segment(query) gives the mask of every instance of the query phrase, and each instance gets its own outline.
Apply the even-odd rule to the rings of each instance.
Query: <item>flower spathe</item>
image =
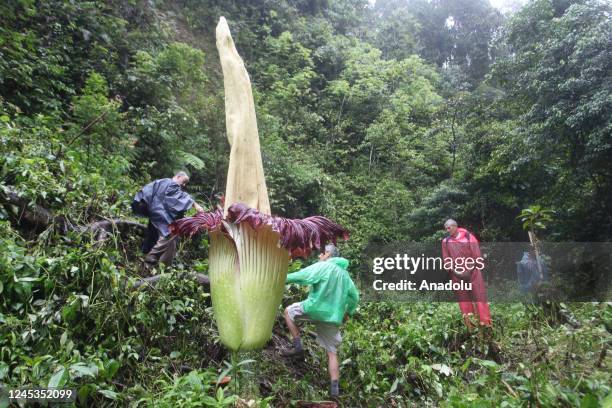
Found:
[[[225,18],[221,17],[216,29],[216,42],[222,68],[224,84],[226,129],[230,150],[224,206],[216,210],[178,221],[171,226],[172,233],[191,236],[202,231],[208,231],[210,236],[209,271],[213,308],[222,343],[232,350],[248,350],[261,348],[270,337],[277,310],[281,302],[290,256],[306,256],[315,248],[320,248],[328,241],[334,242],[338,236],[348,237],[346,231],[340,226],[323,217],[314,216],[299,221],[272,216],[263,169],[254,104],[249,76],[242,59],[237,51]]]
[[[221,341],[231,350],[249,350],[261,348],[270,337],[278,308],[281,302],[290,257],[306,257],[315,249],[323,248],[327,242],[335,242],[338,237],[348,238],[348,233],[344,228],[322,216],[315,216],[302,219],[291,219],[263,214],[241,203],[235,203],[230,206],[225,220],[221,209],[176,221],[170,227],[173,234],[191,236],[208,230],[210,238],[209,261],[209,274],[213,307]]]

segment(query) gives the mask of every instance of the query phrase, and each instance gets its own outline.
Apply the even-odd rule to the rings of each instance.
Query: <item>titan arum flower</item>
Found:
[[[249,77],[242,60],[236,50],[225,18],[221,17],[216,30],[216,37],[224,78],[227,135],[231,148],[224,207],[208,213],[203,213],[177,221],[170,227],[174,234],[192,236],[198,232],[207,231],[210,238],[209,261],[209,274],[213,307],[221,341],[231,350],[249,350],[261,348],[270,338],[277,311],[281,301],[290,258],[308,256],[313,248],[322,248],[327,241],[335,242],[338,237],[349,238],[345,229],[322,216],[309,217],[302,220],[287,219],[271,215],[261,156],[254,105]]]

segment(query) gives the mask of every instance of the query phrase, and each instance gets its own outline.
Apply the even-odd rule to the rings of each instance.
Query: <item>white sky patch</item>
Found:
[[[454,18],[451,16],[450,16],[446,19],[445,24],[445,25],[447,29],[451,29],[455,24]]]
[[[504,13],[510,12],[514,12],[521,8],[528,0],[489,0],[491,5],[499,10]],[[368,0],[370,6],[374,6],[377,0]]]
[[[490,4],[504,13],[511,12],[515,12],[519,10],[523,6],[526,4],[527,0],[489,0]]]

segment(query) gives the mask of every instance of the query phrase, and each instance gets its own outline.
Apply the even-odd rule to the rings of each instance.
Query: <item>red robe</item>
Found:
[[[456,290],[460,309],[463,315],[474,314],[474,305],[475,303],[481,325],[491,325],[491,318],[489,306],[487,302],[486,290],[480,269],[475,267],[472,271],[470,281],[472,284],[472,290]],[[452,236],[445,238],[442,242],[442,253],[446,265],[451,258],[456,263],[458,258],[471,258],[475,260],[482,257],[479,246],[479,242],[475,236],[464,228],[458,228],[456,236]],[[459,283],[459,279],[452,270],[448,270],[453,281]]]

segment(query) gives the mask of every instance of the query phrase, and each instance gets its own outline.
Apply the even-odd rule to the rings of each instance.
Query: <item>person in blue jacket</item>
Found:
[[[298,327],[295,322],[296,319],[309,320],[314,324],[317,336],[316,341],[326,350],[328,358],[328,368],[331,382],[330,395],[336,398],[339,394],[339,369],[337,349],[342,340],[340,332],[340,325],[355,312],[359,299],[359,292],[350,277],[347,270],[349,263],[347,259],[339,257],[339,252],[335,245],[329,243],[319,257],[320,261],[308,267],[287,276],[286,282],[311,286],[308,297],[305,301],[295,303],[287,307],[284,312],[285,320],[293,339],[293,348],[281,351],[284,356],[301,356],[304,352]]]
[[[189,181],[188,175],[181,171],[171,178],[158,179],[144,186],[136,195],[132,203],[132,208],[135,214],[148,217],[149,221],[142,249],[145,254],[145,266],[148,270],[160,261],[166,265],[171,264],[176,252],[178,236],[170,235],[169,224],[183,216],[184,212],[192,207],[199,212],[204,211],[202,207],[196,203],[190,195],[182,190]]]
[[[517,262],[517,275],[519,284],[522,292],[527,293],[534,289],[538,285],[543,282],[548,280],[548,268],[541,255],[537,256],[534,249],[524,252],[521,261]]]

